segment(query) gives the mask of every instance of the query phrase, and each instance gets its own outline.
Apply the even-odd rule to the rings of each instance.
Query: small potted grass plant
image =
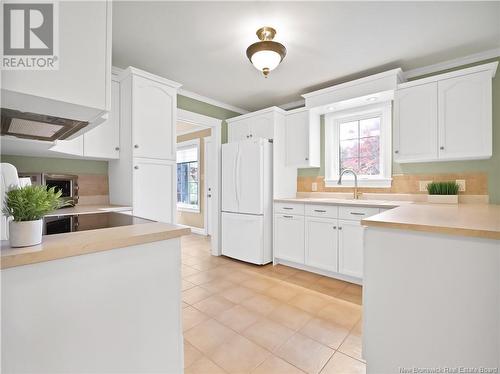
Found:
[[[61,191],[55,191],[55,187],[48,189],[44,186],[34,185],[29,186],[16,187],[8,191],[6,194],[3,212],[7,217],[12,217],[12,221],[9,222],[9,239],[11,247],[23,247],[35,245],[41,243],[43,225],[42,220],[45,215],[67,204],[61,198]]]
[[[457,204],[458,202],[458,196],[459,186],[456,182],[452,181],[445,182],[432,182],[427,185],[428,197],[428,202],[434,203]]]

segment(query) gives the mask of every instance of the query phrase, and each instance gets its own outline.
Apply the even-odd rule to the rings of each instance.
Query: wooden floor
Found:
[[[365,363],[361,357],[361,287],[356,285],[279,265],[275,267],[271,265],[261,266],[251,265],[224,257],[210,256],[209,243],[205,236],[191,235],[182,238],[183,318],[185,357],[185,372],[199,374],[222,373],[263,373],[267,374],[324,373],[354,374],[365,373]]]

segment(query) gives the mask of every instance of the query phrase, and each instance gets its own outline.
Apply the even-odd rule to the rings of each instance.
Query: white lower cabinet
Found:
[[[305,217],[305,263],[306,265],[330,271],[337,272],[338,270],[338,239],[337,220],[333,219],[312,217]]]
[[[275,256],[281,259],[303,264],[305,260],[304,243],[304,216],[281,214],[275,214],[274,219],[274,246]]]
[[[139,158],[133,158],[133,182],[132,205],[134,215],[157,221],[168,223],[175,222],[176,202],[176,161]]]
[[[352,277],[361,278],[363,277],[363,246],[364,228],[359,221],[343,220],[338,220],[338,261],[338,272]]]

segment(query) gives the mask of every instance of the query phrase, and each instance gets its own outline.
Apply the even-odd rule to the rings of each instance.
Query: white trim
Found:
[[[484,71],[488,71],[494,79],[499,62],[492,62],[488,63],[454,71],[446,73],[434,75],[426,78],[418,79],[409,82],[403,83],[398,85],[398,89],[401,89],[420,85],[438,81],[452,78],[476,73]]]
[[[315,91],[301,95],[303,98],[307,99],[311,98],[315,96],[322,95],[350,87],[369,82],[388,77],[395,76],[397,77],[397,81],[400,82],[404,81],[403,74],[401,68],[394,69],[353,80],[346,82]]]
[[[198,195],[198,205],[191,204],[179,203],[176,196],[176,210],[181,211],[195,213],[200,213],[201,203],[200,181],[201,177],[200,168],[200,138],[196,138],[176,143],[176,151],[185,148],[189,148],[193,145],[197,147],[198,176],[198,189],[197,187]],[[177,159],[176,161],[176,167],[177,165]],[[177,188],[177,182],[176,185]]]
[[[305,99],[301,99],[299,100],[279,105],[280,108],[287,111],[300,108],[305,106]]]
[[[194,124],[208,128],[215,127],[221,124],[221,120],[193,112],[181,109],[177,109],[177,121],[184,122]]]
[[[203,131],[207,129],[210,129],[210,127],[200,126],[202,128],[194,130],[189,130],[178,132],[176,132],[176,136],[178,137],[184,135],[194,133],[201,131]]]
[[[482,61],[500,56],[500,48],[496,48],[494,49],[488,50],[474,54],[469,55],[459,58],[442,62],[413,69],[407,71],[403,73],[405,79],[416,77],[458,67],[465,65]]]
[[[204,217],[204,227],[205,235],[209,235],[209,223],[208,225],[209,220],[208,197],[209,193],[208,188],[207,178],[209,167],[209,160],[207,156],[209,146],[212,146],[213,138],[212,136],[208,136],[203,138],[204,152],[204,178],[203,182],[204,203],[205,201],[203,213]],[[214,209],[214,207],[211,208]]]
[[[205,228],[200,228],[191,226],[187,226],[190,227],[192,233],[195,234],[206,236],[207,235],[206,232]]]
[[[358,108],[354,108],[325,115],[325,187],[333,187],[354,186],[354,179],[351,175],[346,175],[341,186],[336,183],[339,177],[339,160],[338,151],[339,147],[338,128],[338,124],[353,119],[369,118],[374,115],[380,115],[381,119],[380,140],[381,174],[374,177],[358,176],[358,187],[390,187],[392,182],[392,100]]]
[[[179,212],[195,213],[199,214],[200,212],[200,211],[199,204],[197,208],[193,205],[181,203],[177,202],[176,209]]]
[[[231,119],[226,119],[226,122],[229,123],[236,121],[253,117],[268,113],[275,113],[284,114],[287,112],[286,111],[278,107],[274,106],[272,107],[266,108],[239,116],[230,118]]]
[[[173,88],[177,90],[182,86],[182,84],[151,73],[131,66],[123,70],[119,74],[119,79],[120,81],[131,75],[136,75],[168,86]],[[115,72],[119,70],[115,68]]]
[[[184,96],[212,105],[225,109],[238,113],[243,114],[249,113],[249,111],[229,104],[198,94],[184,89],[179,89],[178,94]]]

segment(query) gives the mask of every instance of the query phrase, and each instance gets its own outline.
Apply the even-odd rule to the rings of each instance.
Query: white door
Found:
[[[234,258],[244,261],[259,264],[263,264],[264,233],[263,216],[228,213],[222,212],[222,254]]]
[[[274,214],[274,245],[275,257],[281,259],[290,261],[301,264],[304,264],[305,259],[304,238],[304,216],[280,214]]]
[[[216,161],[215,142],[213,142],[212,137],[206,137],[204,140],[204,162],[205,166],[204,181],[205,198],[204,215],[206,234],[212,236],[213,234],[213,210],[214,208],[213,203],[216,191],[215,188],[215,165]]]
[[[253,141],[244,141],[239,143],[239,150],[237,160],[236,176],[238,208],[239,213],[252,214],[263,214],[264,164],[264,149],[261,141]]]
[[[232,122],[228,124],[228,142],[238,142],[243,140],[247,140],[249,137],[249,131],[248,122],[245,120],[242,120],[238,121]]]
[[[363,250],[364,228],[359,221],[339,220],[338,223],[338,241],[339,261],[338,268],[340,273],[354,277],[361,278],[363,277]]]
[[[137,158],[133,158],[133,214],[140,217],[157,221],[168,223],[175,223],[176,203],[176,162],[172,161]]]
[[[492,153],[492,103],[491,72],[481,72],[440,81],[438,85],[439,121],[439,159],[444,160],[488,158]]]
[[[305,262],[307,265],[326,270],[336,272],[338,271],[338,239],[337,220],[333,219],[310,217],[306,217],[305,222]]]
[[[113,80],[111,83],[111,108],[108,119],[103,123],[95,128],[84,134],[84,156],[109,159],[119,159],[120,131],[120,86],[119,82]]]
[[[286,162],[288,166],[296,166],[307,165],[309,160],[309,112],[306,110],[286,115]]]
[[[249,134],[251,139],[262,138],[269,139],[273,139],[274,135],[274,116],[272,112],[267,114],[258,116],[250,118],[249,130]]]
[[[436,160],[438,157],[438,146],[437,141],[438,135],[437,120],[438,116],[437,101],[437,82],[401,89],[396,92],[394,112],[394,158],[396,162],[411,162]]]
[[[175,146],[176,138],[175,134],[176,120],[176,90],[157,82],[146,79],[138,76],[133,76],[133,120],[132,133],[133,157],[150,158],[168,160],[175,160]]]
[[[239,143],[228,143],[222,145],[222,211],[231,212],[238,212],[237,185],[237,174],[236,172],[238,160]]]

